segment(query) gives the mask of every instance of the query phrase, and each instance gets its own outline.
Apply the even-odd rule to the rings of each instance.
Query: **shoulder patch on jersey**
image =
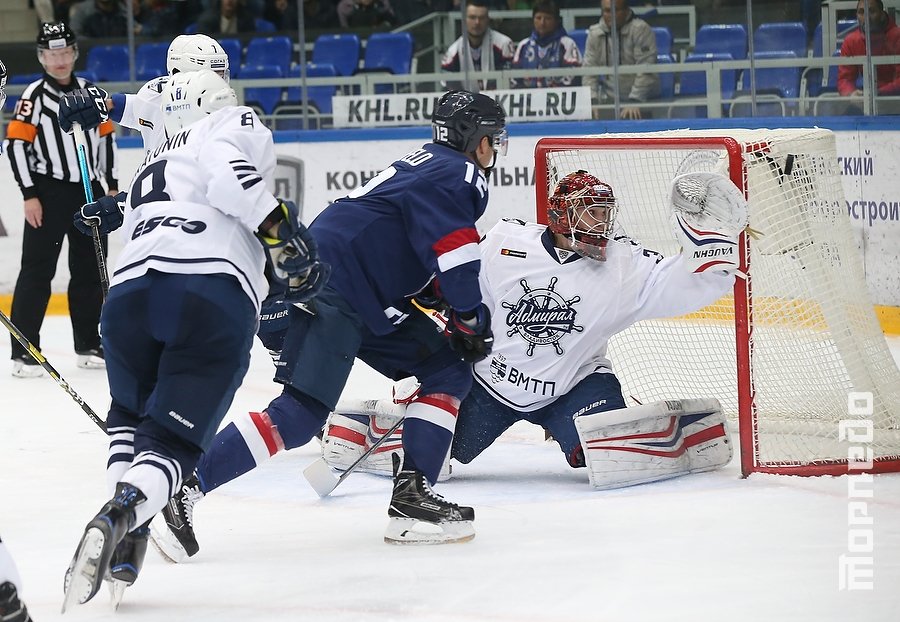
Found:
[[[521,251],[512,249],[505,248],[501,248],[500,255],[504,256],[508,256],[517,258],[521,258],[523,259],[527,257],[527,253],[525,251]]]
[[[138,120],[139,125],[153,129],[154,127],[152,121],[146,119],[140,118]]]
[[[618,235],[613,238],[615,242],[627,243],[634,247],[632,250],[635,251],[640,250],[642,254],[646,257],[655,259],[656,263],[659,263],[665,257],[660,253],[643,247],[640,243],[629,237],[624,235]]]

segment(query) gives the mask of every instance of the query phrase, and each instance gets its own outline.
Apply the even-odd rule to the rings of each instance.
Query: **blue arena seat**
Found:
[[[587,29],[575,29],[568,32],[568,36],[574,40],[580,51],[583,57],[586,49],[586,42],[588,33]]]
[[[653,27],[652,29],[655,35],[657,47],[657,53],[659,54],[672,55],[672,44],[673,38],[670,29],[666,27]]]
[[[332,98],[337,92],[337,85],[327,85],[323,86],[307,86],[307,102],[313,105],[321,113],[330,115],[332,111]],[[306,68],[307,78],[330,77],[337,77],[337,72],[332,64],[322,64],[308,63]],[[292,86],[287,89],[285,101],[291,104],[303,103],[302,96],[302,90],[300,86]],[[297,65],[291,69],[289,76],[300,78],[302,69]]]
[[[698,54],[714,54],[729,53],[733,60],[746,59],[748,45],[746,28],[741,24],[718,24],[716,25],[704,25],[696,32],[696,44],[693,53]]]
[[[282,76],[287,74],[291,65],[293,53],[293,45],[291,39],[286,36],[263,37],[252,38],[248,45],[241,69],[242,78],[245,66],[256,66],[275,65],[281,68]]]
[[[282,99],[283,89],[279,87],[249,87],[244,89],[244,104],[249,105],[255,104],[266,114],[271,114],[276,106]],[[241,80],[247,80],[284,77],[285,73],[279,65],[270,64],[266,65],[245,65],[241,69]]]
[[[661,93],[660,97],[664,100],[671,100],[674,96],[675,74],[673,72],[672,72],[658,74],[660,78]],[[671,55],[659,53],[657,56],[657,64],[671,64],[674,62]]]
[[[695,98],[707,95],[706,71],[683,71],[680,77],[680,85],[679,98]],[[720,75],[722,99],[729,99],[733,97],[737,84],[737,70],[721,70]],[[670,110],[670,116],[677,118],[705,118],[707,114],[707,106],[673,106]],[[729,53],[712,53],[700,54],[692,53],[685,58],[685,63],[700,63],[733,60]]]
[[[167,74],[167,59],[168,43],[162,42],[160,43],[147,43],[139,45],[136,49],[136,55],[135,62],[137,79],[141,81],[147,81],[153,78]]]
[[[234,38],[220,39],[219,41],[228,57],[229,61],[229,70],[232,78],[237,77],[239,74],[242,61],[242,46],[240,40]]]
[[[312,62],[316,64],[332,64],[339,76],[350,76],[354,74],[359,66],[359,61],[361,45],[359,38],[356,34],[335,34],[333,35],[321,35],[315,41],[312,56]]]
[[[129,58],[127,45],[101,45],[90,48],[87,54],[87,69],[94,72],[100,81],[126,81],[130,80],[129,71]]]
[[[412,35],[406,31],[398,33],[373,33],[367,41],[361,72],[374,73],[384,72],[396,75],[411,74],[414,42]],[[396,84],[375,84],[375,93],[383,93],[394,92]]]
[[[806,56],[807,44],[807,32],[805,26],[800,22],[776,22],[761,24],[755,31],[753,40],[754,46],[754,52],[773,52],[792,51],[798,58]]]
[[[275,24],[269,21],[262,18],[255,18],[254,22],[255,30],[261,33],[270,32],[274,32],[277,30]]]
[[[799,65],[794,67],[763,68],[757,67],[754,72],[757,97],[756,116],[785,116],[798,108],[797,101],[785,101],[799,98],[801,73],[802,69]],[[736,93],[735,101],[728,113],[733,117],[743,117],[752,116],[750,81],[745,74],[742,90]],[[798,58],[793,51],[754,52],[754,60]]]

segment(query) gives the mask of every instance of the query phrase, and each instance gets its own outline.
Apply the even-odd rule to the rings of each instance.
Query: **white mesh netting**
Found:
[[[740,337],[752,353],[748,368],[741,367],[745,383],[751,382],[755,408],[741,414],[741,426],[750,426],[755,448],[742,447],[742,452],[753,451],[754,467],[786,467],[824,464],[847,459],[848,444],[839,442],[839,420],[848,419],[849,392],[872,392],[875,460],[890,461],[900,456],[900,375],[889,352],[868,295],[861,257],[851,231],[839,175],[833,134],[827,130],[688,130],[629,135],[617,134],[539,143],[536,156],[546,162],[546,191],[551,192],[560,177],[581,168],[612,185],[619,202],[618,226],[647,247],[667,255],[679,252],[670,221],[670,183],[677,174],[698,170],[722,172],[746,188],[750,206],[750,227],[762,235],[748,241],[752,293],[740,282],[736,297],[748,299],[752,317],[748,336]],[[734,295],[685,318],[643,322],[613,338],[609,352],[625,393],[645,403],[670,398],[717,397],[734,421],[738,416],[738,378]],[[727,144],[731,144],[735,158],[728,158]],[[735,141],[708,141],[723,136]]]

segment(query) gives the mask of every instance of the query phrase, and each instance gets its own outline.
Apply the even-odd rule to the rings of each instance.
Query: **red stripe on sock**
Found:
[[[251,419],[264,442],[271,457],[279,451],[284,449],[284,443],[276,427],[272,422],[266,411],[259,413],[253,412],[249,413]]]
[[[338,438],[363,446],[365,443],[365,435],[361,433],[342,426],[332,425],[328,428],[328,435],[332,437]]]
[[[429,394],[417,398],[413,403],[419,403],[431,406],[446,411],[454,417],[458,417],[458,410],[460,401],[455,397],[448,394]]]

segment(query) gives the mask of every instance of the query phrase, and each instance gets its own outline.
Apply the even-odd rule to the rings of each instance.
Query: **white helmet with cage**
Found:
[[[197,71],[201,69],[209,69],[217,73],[227,82],[230,78],[229,61],[228,56],[223,47],[218,41],[204,34],[178,35],[169,46],[167,54],[167,69],[169,76],[181,72]]]
[[[238,104],[235,92],[217,73],[207,69],[198,71],[180,72],[172,76],[163,87],[161,105],[164,117],[166,132],[169,137],[192,124],[221,109]]]

